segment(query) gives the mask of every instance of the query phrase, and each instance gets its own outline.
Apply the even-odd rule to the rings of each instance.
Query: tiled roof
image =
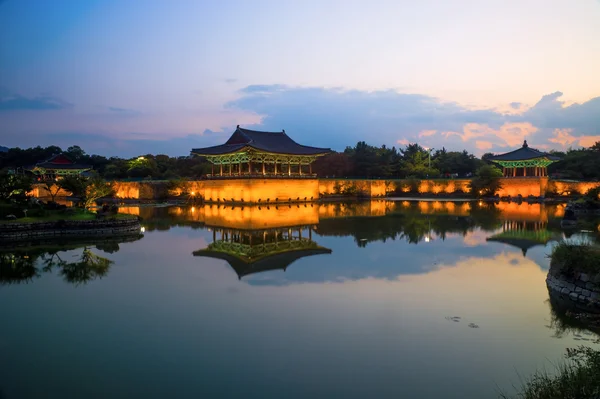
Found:
[[[319,148],[302,145],[297,143],[286,134],[285,131],[279,132],[266,132],[243,129],[238,126],[236,130],[225,144],[211,147],[193,149],[192,153],[198,155],[216,155],[232,153],[240,150],[246,147],[250,147],[260,151],[283,154],[300,155],[317,155],[329,153],[331,150],[327,148]]]
[[[495,156],[490,158],[491,161],[512,161],[527,160],[539,158],[546,158],[550,160],[557,161],[561,159],[556,156],[530,148],[525,139],[523,146],[516,150],[506,153]]]

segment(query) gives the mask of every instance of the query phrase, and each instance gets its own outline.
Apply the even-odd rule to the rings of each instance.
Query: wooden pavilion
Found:
[[[92,169],[91,165],[80,164],[74,163],[66,154],[58,154],[45,161],[38,163],[29,169],[33,174],[37,175],[39,180],[55,179],[60,177],[76,175],[80,175],[82,173]]]
[[[209,257],[225,260],[235,271],[239,279],[247,275],[272,270],[282,269],[284,271],[294,262],[302,257],[331,253],[331,250],[320,246],[312,240],[312,226],[295,226],[271,229],[257,230],[250,230],[214,227],[212,228],[213,242],[209,244],[207,248],[192,252],[194,256]],[[308,236],[301,235],[304,229],[308,229]]]
[[[489,160],[502,166],[504,177],[548,177],[547,166],[554,162],[559,161],[559,157],[530,148],[525,140],[522,147],[516,150],[495,156]]]
[[[280,132],[270,132],[256,131],[242,128],[238,125],[235,131],[225,144],[210,147],[194,149],[191,151],[192,155],[205,157],[212,165],[212,171],[208,178],[247,177],[315,177],[311,165],[317,158],[332,152],[327,148],[320,148],[307,146],[299,144],[289,137],[284,130]]]

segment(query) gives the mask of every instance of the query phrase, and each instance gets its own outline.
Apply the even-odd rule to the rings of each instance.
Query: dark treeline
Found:
[[[449,151],[445,149],[427,149],[417,144],[410,144],[402,148],[388,147],[384,145],[380,147],[372,146],[361,140],[353,147],[348,147],[342,152],[334,152],[317,160],[312,168],[319,176],[375,178],[409,178],[470,177],[495,154],[487,153],[480,158],[466,151]],[[167,180],[179,178],[198,179],[210,171],[210,164],[202,158],[185,156],[175,157],[164,155],[141,154],[140,156],[128,159],[113,157],[107,158],[100,155],[90,155],[78,146],[72,146],[63,151],[59,146],[38,147],[26,149],[14,148],[0,154],[0,169],[28,167],[48,159],[53,155],[63,152],[75,162],[89,165],[104,178],[113,180],[130,179],[163,179]],[[565,152],[552,152],[560,157],[564,159],[549,166],[550,175],[564,178],[593,180],[600,179],[600,141],[588,148],[570,149]]]

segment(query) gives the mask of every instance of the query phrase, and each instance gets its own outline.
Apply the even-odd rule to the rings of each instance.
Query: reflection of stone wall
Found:
[[[110,236],[122,234],[140,233],[140,226],[139,221],[135,218],[130,219],[118,220],[69,221],[44,222],[32,223],[8,223],[0,224],[0,243],[16,240],[37,239],[59,237],[104,236]]]
[[[557,296],[563,299],[571,301],[575,307],[587,312],[600,313],[600,273],[591,274],[574,271],[573,275],[568,276],[560,272],[559,266],[552,264],[546,280],[546,282],[552,296]]]

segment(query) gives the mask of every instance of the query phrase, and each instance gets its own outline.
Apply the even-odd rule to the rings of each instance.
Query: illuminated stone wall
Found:
[[[464,193],[470,193],[469,179],[410,180],[307,179],[226,179],[222,180],[185,181],[182,186],[173,190],[168,190],[168,181],[115,182],[116,197],[124,199],[155,200],[186,193],[201,196],[208,201],[224,200],[239,202],[258,203],[259,198],[263,203],[268,199],[272,202],[300,201],[309,201],[318,199],[320,195],[330,196],[344,194],[362,195],[373,198],[382,197],[393,193],[408,194],[416,190],[422,195],[438,195]],[[501,178],[502,187],[498,195],[516,197],[520,195],[525,198],[531,195],[536,197],[548,194],[566,196],[578,193],[584,194],[591,189],[600,186],[600,182],[579,182],[559,181],[531,177],[527,178]],[[47,191],[37,184],[30,194],[36,197],[48,197]],[[69,196],[69,192],[60,189],[58,197]]]
[[[569,195],[577,193],[582,194],[586,194],[589,190],[600,186],[600,182],[579,182],[557,181],[553,180],[548,183],[548,192],[553,193],[557,195]]]
[[[46,185],[40,184],[35,184],[32,191],[27,194],[37,198],[44,198],[48,197],[49,198],[50,196],[48,192],[44,187]],[[71,192],[67,191],[63,189],[59,189],[58,193],[57,193],[56,197],[66,197],[71,195]],[[55,184],[51,188],[53,193],[56,188],[57,188]]]
[[[218,200],[252,203],[280,202],[297,201],[311,201],[319,198],[319,183],[317,179],[228,179],[224,180],[204,180],[200,192],[205,201],[214,202]]]

